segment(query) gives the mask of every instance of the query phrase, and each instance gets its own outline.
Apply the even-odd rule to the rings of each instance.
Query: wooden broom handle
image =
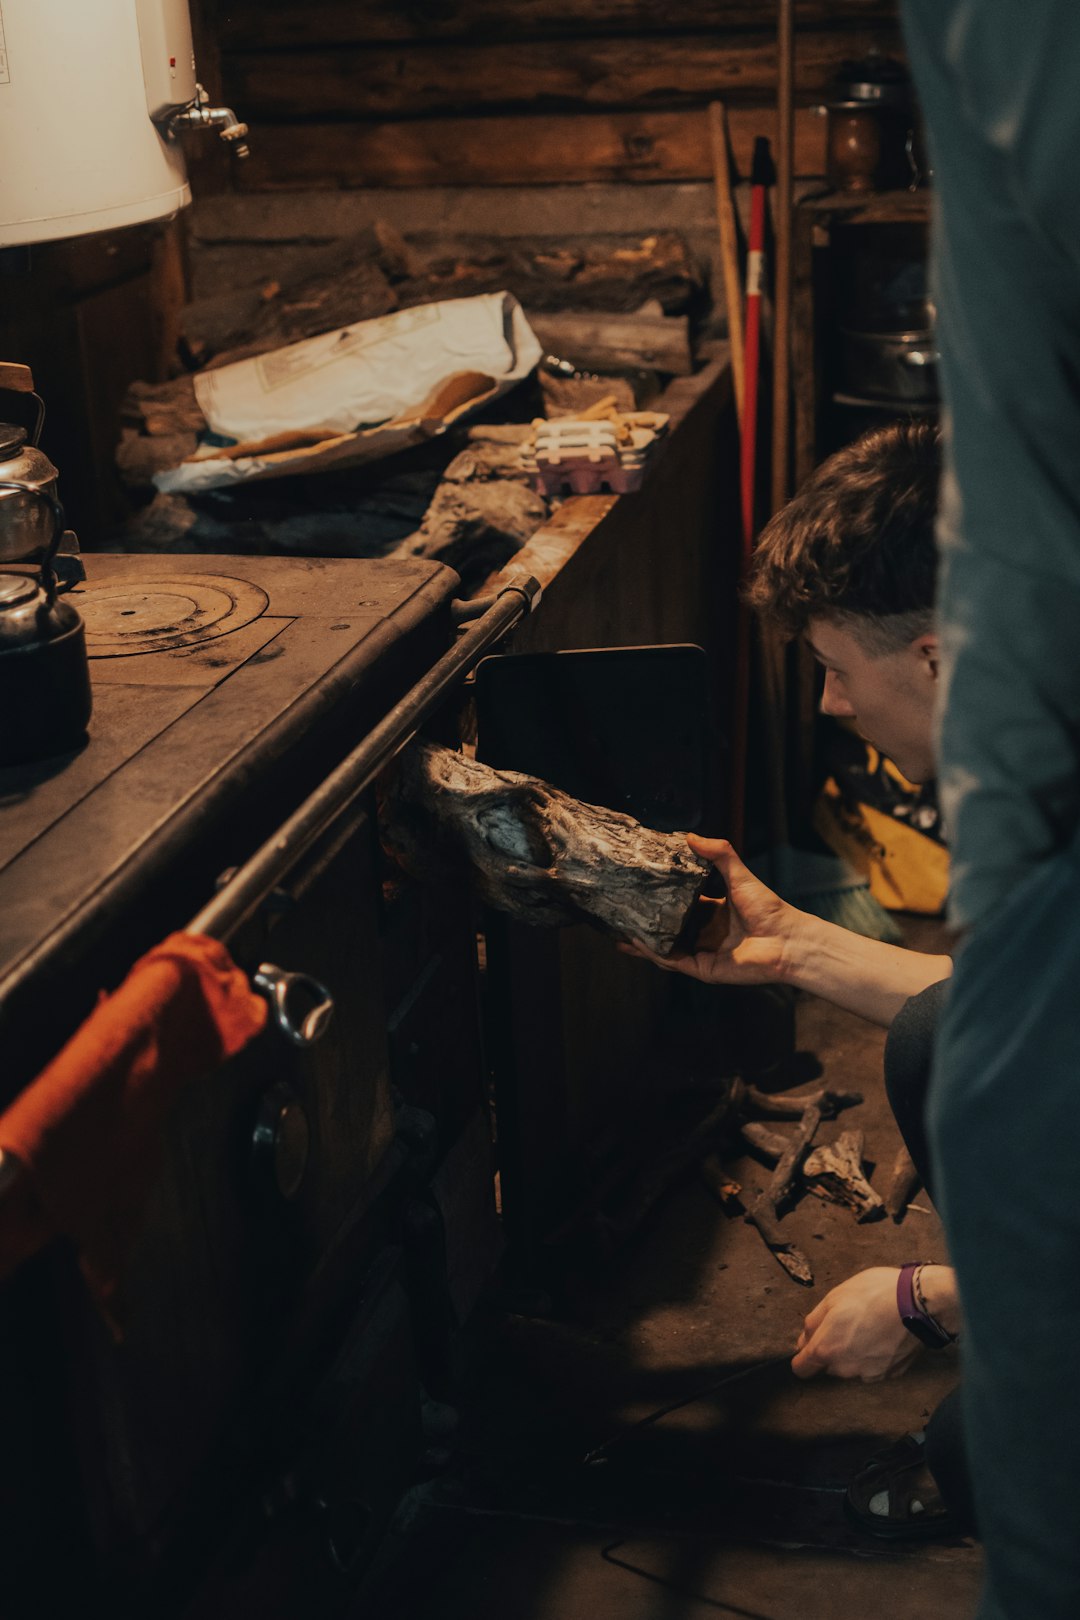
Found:
[[[776,213],[775,316],[773,368],[773,420],[771,510],[776,512],[788,497],[792,283],[793,176],[794,0],[778,0],[777,28],[778,48],[778,119]]]
[[[739,265],[737,221],[732,188],[730,147],[725,104],[718,101],[710,103],[707,111],[721,261],[726,305],[733,380],[738,420],[742,422],[745,394],[745,349],[742,312],[743,290]]]

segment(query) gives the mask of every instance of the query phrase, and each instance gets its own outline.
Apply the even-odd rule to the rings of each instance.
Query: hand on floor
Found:
[[[808,1378],[824,1371],[836,1377],[875,1382],[904,1373],[919,1352],[920,1344],[903,1326],[898,1312],[896,1295],[898,1268],[873,1267],[856,1274],[831,1290],[805,1319],[791,1367],[797,1377]]]

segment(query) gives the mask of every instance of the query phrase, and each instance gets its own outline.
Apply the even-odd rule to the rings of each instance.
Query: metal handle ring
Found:
[[[310,1046],[323,1036],[333,1015],[334,1003],[331,994],[322,983],[309,974],[285,970],[271,963],[259,964],[252,981],[255,989],[266,997],[278,1028],[292,1044],[302,1048]],[[302,1011],[303,999],[314,999],[315,1004],[306,1013]]]

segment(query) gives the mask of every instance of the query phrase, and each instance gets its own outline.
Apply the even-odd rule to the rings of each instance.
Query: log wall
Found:
[[[634,0],[296,0],[202,0],[202,37],[216,49],[220,92],[252,126],[252,157],[228,181],[240,190],[705,180],[711,173],[703,108],[717,96],[729,102],[737,162],[745,170],[755,135],[770,132],[776,79],[775,6],[770,0],[677,0],[663,5]],[[796,168],[801,175],[821,174],[824,164],[824,119],[816,108],[840,63],[876,48],[895,55],[901,48],[893,0],[796,0]]]

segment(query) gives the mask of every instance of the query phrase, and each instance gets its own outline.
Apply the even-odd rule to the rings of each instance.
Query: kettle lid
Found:
[[[0,573],[0,611],[18,606],[36,597],[40,589],[35,579],[27,575]]]
[[[0,422],[0,457],[7,457],[21,449],[27,440],[27,433],[25,429],[12,423]]]

